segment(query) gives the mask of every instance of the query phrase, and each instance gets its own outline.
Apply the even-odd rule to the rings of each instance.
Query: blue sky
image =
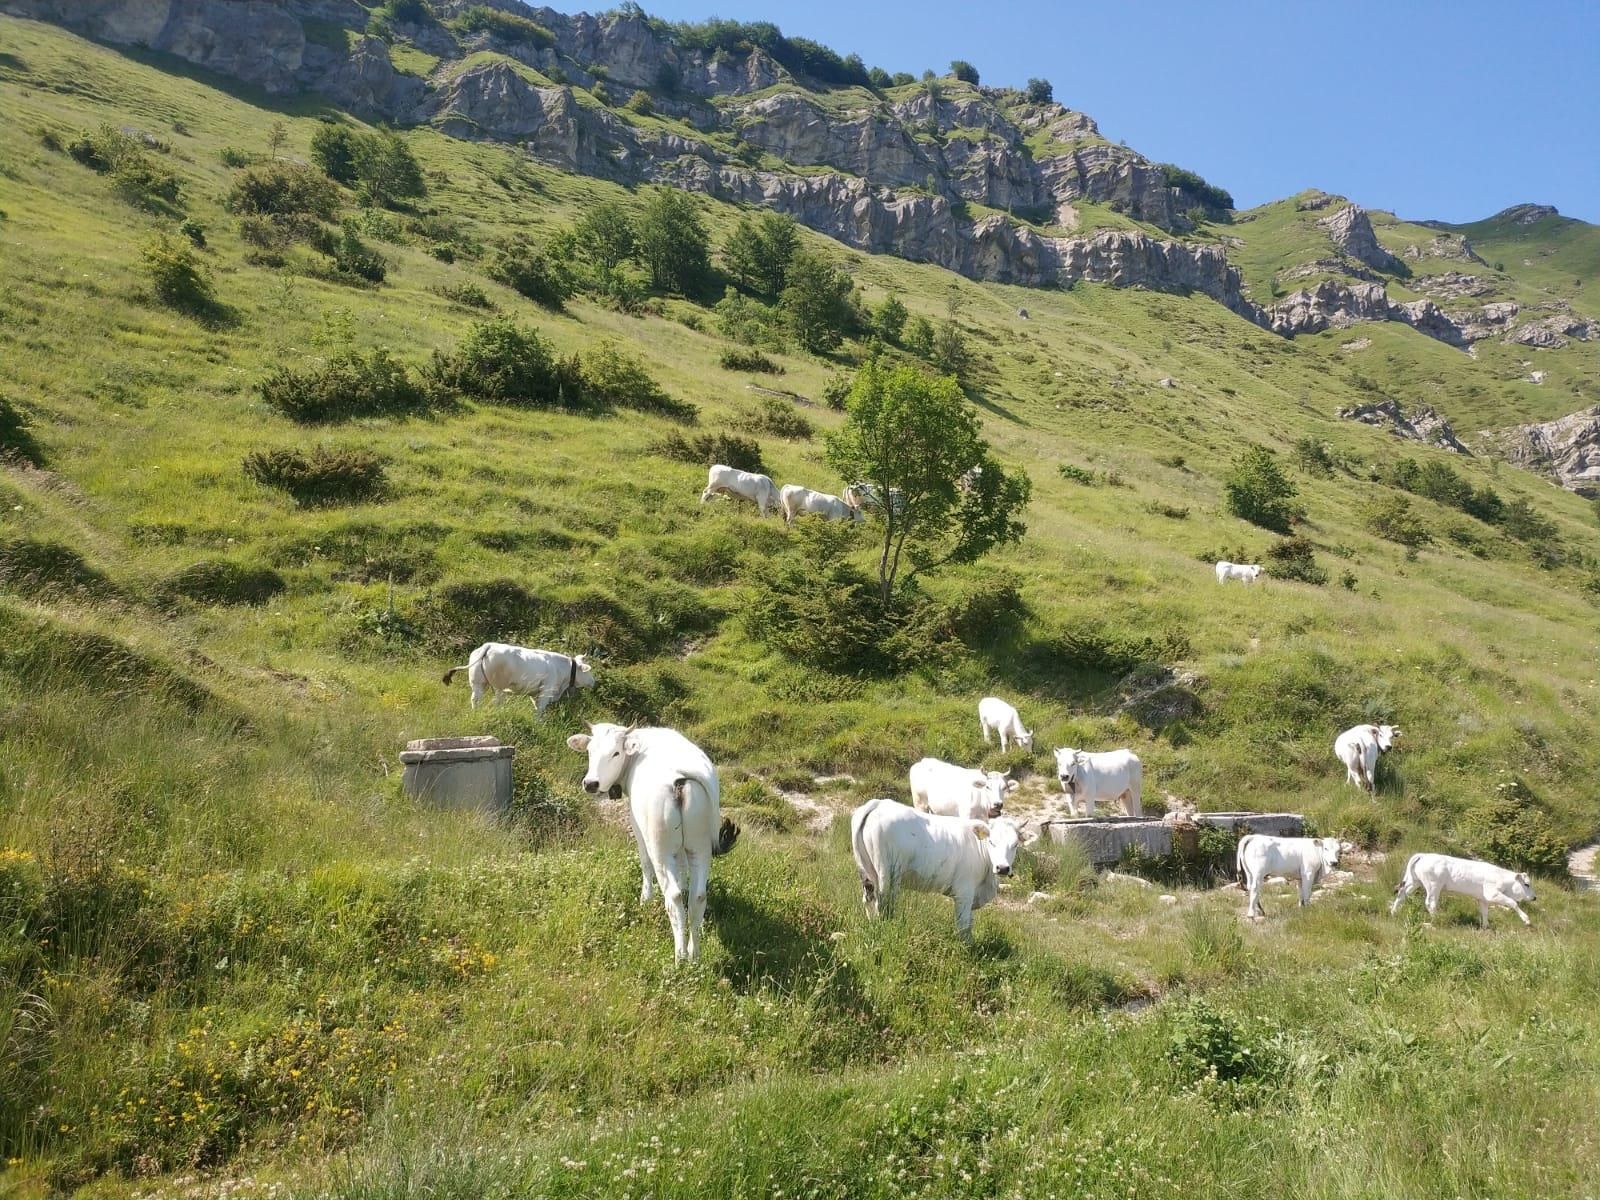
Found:
[[[974,63],[986,84],[1021,86],[1031,75],[1051,79],[1057,100],[1094,116],[1105,135],[1159,161],[1174,161],[1229,189],[1243,208],[1315,186],[1408,217],[1470,222],[1522,201],[1553,204],[1565,214],[1600,223],[1600,0],[1535,0],[1525,5],[1492,0],[1344,0],[1316,5],[1299,0],[1152,0],[1087,4],[1041,0],[993,0],[980,4],[935,0],[810,0],[806,5],[756,0],[654,0],[645,10],[673,21],[711,16],[774,21],[788,34],[807,36],[891,71],[945,70],[955,57]]]

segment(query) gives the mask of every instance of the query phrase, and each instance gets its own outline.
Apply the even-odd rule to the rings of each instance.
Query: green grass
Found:
[[[258,400],[258,379],[349,340],[417,364],[460,341],[476,318],[435,291],[468,280],[565,354],[612,339],[642,357],[667,393],[700,406],[700,431],[736,429],[756,400],[716,365],[727,343],[683,300],[635,318],[578,299],[554,316],[405,234],[378,289],[318,279],[301,249],[281,269],[252,265],[227,213],[223,146],[263,153],[272,120],[289,121],[288,156],[306,159],[318,105],[281,110],[32,23],[0,23],[0,388],[30,416],[46,467],[0,474],[0,539],[62,543],[105,577],[103,586],[0,596],[0,1044],[0,1133],[21,1195],[86,1184],[102,1195],[149,1193],[201,1168],[250,1188],[343,1196],[578,1194],[1036,1195],[1094,1190],[1230,1195],[1243,1177],[1311,1196],[1582,1195],[1595,1175],[1597,917],[1593,900],[1541,881],[1533,931],[1451,905],[1432,930],[1380,913],[1405,850],[1453,842],[1464,814],[1515,772],[1572,843],[1595,836],[1596,611],[1576,566],[1547,571],[1487,526],[1479,559],[1442,536],[1466,517],[1414,500],[1439,541],[1412,559],[1361,524],[1393,441],[1332,414],[1378,391],[1434,403],[1463,430],[1544,414],[1595,383],[1576,354],[1542,356],[1554,379],[1531,393],[1496,347],[1474,360],[1398,327],[1286,343],[1203,299],[1083,286],[1062,292],[988,286],[803,235],[875,300],[893,289],[914,313],[941,320],[952,288],[977,357],[972,388],[996,453],[1035,481],[1024,543],[928,585],[947,600],[1005,574],[1027,604],[1014,630],[920,675],[868,682],[809,672],[759,647],[737,621],[751,564],[790,546],[780,523],[697,497],[704,471],[650,453],[671,421],[477,406],[328,430],[388,460],[389,491],[359,506],[305,509],[243,475],[245,454],[306,439]],[[1340,888],[1303,913],[1269,893],[1269,922],[1240,928],[1237,893],[1178,890],[1178,907],[1039,856],[959,946],[945,899],[914,897],[894,923],[866,923],[841,826],[817,836],[751,811],[738,850],[715,868],[705,962],[674,971],[660,906],[640,907],[629,838],[576,787],[580,761],[563,742],[582,722],[626,716],[674,723],[709,750],[729,787],[750,775],[795,792],[843,772],[838,801],[902,792],[906,765],[923,754],[984,761],[974,701],[996,689],[1016,699],[1042,753],[1007,760],[1039,783],[1052,745],[1131,745],[1145,758],[1147,783],[1218,808],[1299,809],[1324,829],[1392,848],[1374,881]],[[39,142],[108,121],[161,135],[230,321],[208,325],[156,305],[138,266],[141,242],[173,224],[115,201],[104,179]],[[1307,434],[1328,442],[1353,473],[1295,477],[1320,562],[1357,584],[1217,590],[1203,555],[1256,557],[1270,537],[1226,515],[1220,484],[1242,438],[1287,450]],[[542,237],[625,190],[536,166],[508,148],[405,133],[431,178],[425,206],[487,246],[513,230]],[[437,676],[461,658],[476,585],[506,579],[528,598],[503,636],[607,652],[599,686],[535,719],[527,701],[475,711]],[[500,825],[417,809],[401,797],[394,754],[410,737],[489,732],[518,746],[516,817]],[[1173,645],[1201,677],[1202,714],[1159,735],[1116,713],[1116,681],[1058,657],[1061,634]],[[1592,509],[1531,475],[1475,458],[1451,465],[1548,516],[1574,553],[1600,553]],[[1199,1080],[1167,1048],[1209,1025],[1189,1000],[1199,994],[1268,1065],[1236,1086]],[[278,572],[285,589],[258,605],[161,604],[165,580],[216,560]],[[1380,715],[1407,730],[1375,802],[1345,786],[1329,747],[1342,726]],[[812,439],[761,438],[771,475],[836,492],[821,440],[841,417],[818,405]],[[815,400],[849,362],[782,353],[783,387]],[[1120,475],[1129,487],[1079,487],[1056,473],[1060,462]],[[717,242],[741,213],[700,202]]]

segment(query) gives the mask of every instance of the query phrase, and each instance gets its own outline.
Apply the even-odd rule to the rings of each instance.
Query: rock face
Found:
[[[1483,296],[1494,292],[1494,285],[1475,275],[1448,271],[1437,274],[1412,277],[1408,284],[1413,290],[1422,291],[1435,298],[1449,300]]]
[[[1415,260],[1434,258],[1469,262],[1483,265],[1484,261],[1473,249],[1465,236],[1453,234],[1442,234],[1423,244],[1409,244],[1403,252],[1405,258]]]
[[[1566,346],[1570,337],[1585,341],[1600,335],[1600,323],[1566,312],[1561,312],[1552,316],[1531,320],[1507,334],[1507,340],[1512,343],[1538,348],[1560,348]]]
[[[1338,410],[1339,418],[1387,429],[1396,436],[1465,455],[1470,453],[1457,437],[1447,422],[1442,419],[1431,406],[1419,406],[1409,414],[1404,413],[1398,403],[1390,400]]]
[[[1532,203],[1513,206],[1501,211],[1492,219],[1512,222],[1521,225],[1530,225],[1546,218],[1559,216],[1558,210],[1554,206],[1534,204]]]
[[[1351,203],[1329,216],[1318,220],[1317,224],[1326,231],[1336,248],[1349,257],[1378,271],[1393,272],[1401,269],[1402,264],[1378,243],[1366,211],[1358,205]]]
[[[1543,472],[1553,477],[1561,486],[1585,496],[1600,496],[1600,405],[1545,423],[1524,425],[1503,431],[1496,437],[1512,462]]]

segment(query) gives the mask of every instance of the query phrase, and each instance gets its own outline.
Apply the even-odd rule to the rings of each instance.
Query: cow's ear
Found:
[[[1014,779],[1006,779],[1004,791],[1009,794],[1014,791],[1019,787],[1019,782]]]
[[[988,824],[984,822],[973,822],[973,835],[981,841],[986,840],[990,837],[990,830]]]
[[[1530,885],[1530,879],[1527,873],[1519,872],[1516,876],[1516,880],[1526,886]]]
[[[624,754],[629,757],[639,754],[643,750],[642,741],[631,727],[624,736],[622,746]]]
[[[574,734],[567,739],[567,744],[571,750],[581,752],[586,752],[591,739],[590,735],[586,734]]]

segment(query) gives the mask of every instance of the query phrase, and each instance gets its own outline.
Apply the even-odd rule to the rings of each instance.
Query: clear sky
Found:
[[[1021,86],[1033,75],[1051,80],[1057,101],[1092,115],[1106,136],[1158,161],[1173,161],[1230,190],[1241,209],[1315,186],[1409,218],[1468,222],[1521,202],[1551,203],[1568,215],[1600,223],[1600,0],[1184,0],[1103,0],[1095,4],[1041,0],[807,0],[645,0],[646,11],[671,20],[723,17],[776,22],[786,34],[806,36],[892,72],[946,71],[952,58],[972,62],[985,84]],[[596,8],[567,0],[561,9]]]

